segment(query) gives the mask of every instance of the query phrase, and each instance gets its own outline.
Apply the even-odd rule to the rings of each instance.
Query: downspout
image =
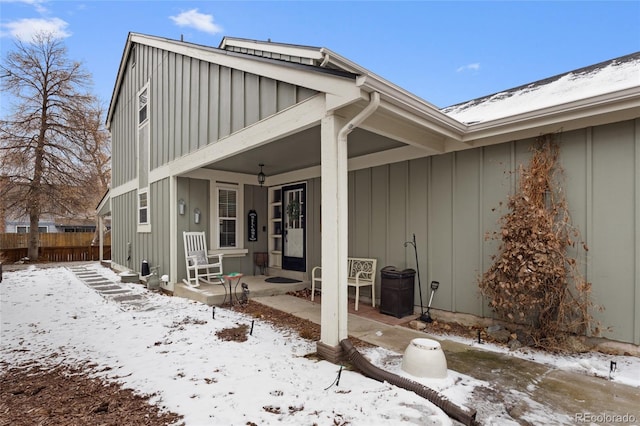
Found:
[[[481,424],[476,419],[476,410],[470,411],[455,404],[434,390],[417,382],[384,370],[373,365],[355,348],[349,339],[343,339],[340,343],[347,357],[356,368],[363,374],[368,377],[381,382],[386,382],[412,392],[428,400],[444,411],[448,416],[467,426],[476,426]]]
[[[376,111],[380,104],[380,94],[377,92],[372,92],[370,96],[370,103],[357,115],[352,119],[339,131],[338,136],[338,143],[344,142],[345,144],[347,141],[347,135],[360,125],[362,122]]]
[[[377,92],[372,92],[370,96],[370,101],[368,105],[339,130],[337,137],[337,166],[338,176],[337,201],[338,209],[343,211],[338,213],[339,220],[338,223],[338,277],[341,281],[342,278],[346,279],[347,273],[346,269],[347,265],[348,249],[348,186],[347,182],[348,178],[348,154],[347,149],[348,135],[366,119],[372,115],[378,108],[380,104],[380,94]],[[338,287],[338,311],[339,339],[346,337],[348,334],[348,305],[348,286],[342,285]]]
[[[330,59],[330,55],[328,53],[324,53],[323,59],[319,66],[323,68],[327,65]]]

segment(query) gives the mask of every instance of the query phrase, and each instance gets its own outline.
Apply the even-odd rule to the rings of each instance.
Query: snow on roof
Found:
[[[463,123],[470,124],[488,121],[583,99],[634,87],[640,86],[640,51],[632,54],[536,82],[445,108],[440,111]]]

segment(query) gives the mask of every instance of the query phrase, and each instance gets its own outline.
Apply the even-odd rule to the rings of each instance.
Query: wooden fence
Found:
[[[58,262],[81,261],[92,261],[99,260],[99,242],[92,243],[95,235],[92,231],[85,233],[39,233],[39,261]],[[6,263],[16,262],[28,256],[28,234],[4,233],[0,235],[0,255]],[[110,234],[106,234],[103,245],[103,257],[106,261],[111,258],[111,243]]]

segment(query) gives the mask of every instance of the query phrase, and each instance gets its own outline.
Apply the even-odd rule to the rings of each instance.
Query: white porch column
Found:
[[[321,262],[322,270],[321,336],[318,345],[318,353],[331,361],[337,361],[341,352],[339,342],[347,336],[347,294],[346,277],[348,238],[348,205],[346,196],[348,189],[347,160],[347,146],[338,144],[338,134],[345,121],[331,114],[321,120],[321,194],[322,258]]]
[[[99,250],[99,260],[101,263],[104,259],[104,218],[102,215],[98,215],[98,224]]]
[[[160,283],[161,288],[173,292],[175,288],[175,284],[178,279],[178,258],[177,260],[178,252],[177,247],[179,239],[183,236],[178,236],[177,225],[178,218],[177,209],[177,176],[171,175],[169,182],[169,250],[170,254],[169,259],[169,269],[161,272],[170,276],[168,284],[162,281]]]

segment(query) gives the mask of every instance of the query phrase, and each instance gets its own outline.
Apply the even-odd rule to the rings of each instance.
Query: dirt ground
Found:
[[[104,426],[128,425],[135,426],[155,426],[180,424],[181,416],[149,403],[149,399],[154,395],[137,395],[131,390],[90,377],[88,369],[59,367],[51,369],[45,369],[37,365],[15,366],[3,364],[0,369],[0,426],[64,425],[69,426],[99,425]],[[249,300],[247,304],[233,308],[280,328],[295,330],[303,338],[316,341],[320,339],[320,326],[311,322]],[[245,341],[249,332],[248,326],[221,330],[217,336],[223,340]],[[361,348],[367,344],[358,341],[353,343]]]

